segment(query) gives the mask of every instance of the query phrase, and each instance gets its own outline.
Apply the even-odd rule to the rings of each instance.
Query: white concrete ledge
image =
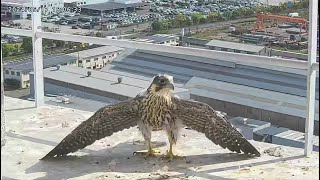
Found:
[[[100,140],[82,150],[65,157],[50,161],[38,161],[79,124],[94,113],[78,110],[47,105],[36,109],[33,102],[6,97],[5,101],[7,113],[8,142],[1,152],[2,156],[1,161],[6,166],[3,166],[3,179],[111,179],[128,179],[132,180],[145,179],[161,179],[161,176],[170,179],[206,180],[211,179],[236,179],[245,180],[257,177],[264,179],[305,179],[318,179],[319,169],[319,153],[315,152],[308,158],[304,158],[302,149],[287,147],[252,141],[253,145],[257,147],[263,156],[256,158],[249,158],[245,155],[234,153],[215,145],[202,134],[189,130],[182,130],[177,145],[173,148],[176,154],[185,156],[187,160],[177,160],[170,162],[161,158],[167,149],[165,132],[155,132],[152,137],[153,144],[161,151],[159,157],[146,159],[141,156],[131,154],[135,151],[145,150],[145,146],[141,135],[136,128],[129,129]],[[282,157],[278,157],[272,150],[277,150]],[[273,147],[280,147],[279,151]]]

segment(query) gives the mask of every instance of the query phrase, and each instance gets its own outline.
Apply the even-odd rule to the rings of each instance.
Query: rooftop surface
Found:
[[[93,88],[100,90],[105,91],[116,94],[127,96],[132,98],[139,94],[142,91],[148,88],[151,82],[152,78],[148,79],[141,79],[137,77],[131,77],[107,72],[95,71],[91,71],[92,75],[88,78],[87,75],[88,69],[80,68],[72,66],[64,66],[57,70],[54,68],[49,68],[44,70],[44,78],[52,79],[70,84],[74,84],[88,88]],[[177,87],[179,88],[175,88],[175,92],[177,93],[188,90],[181,88]],[[118,84],[118,77],[122,77],[122,82]]]
[[[310,180],[319,179],[319,153],[314,152],[309,158],[303,158],[303,149],[287,147],[252,141],[253,145],[257,147],[262,154],[261,157],[253,158],[240,154],[232,153],[212,143],[203,135],[193,131],[182,129],[180,140],[174,150],[179,155],[183,155],[187,159],[170,162],[161,158],[161,156],[145,159],[139,155],[133,155],[133,152],[146,149],[142,137],[136,128],[129,129],[100,140],[80,151],[63,158],[59,158],[51,161],[38,161],[80,123],[91,116],[93,112],[84,111],[49,105],[36,109],[33,102],[6,97],[5,102],[7,122],[8,138],[6,146],[2,149],[1,160],[5,165],[2,170],[3,179],[129,179],[188,179],[192,180],[213,179],[289,179],[306,179]],[[167,140],[164,132],[154,132],[152,138],[154,145],[164,154],[167,147]]]
[[[130,74],[134,74],[151,78],[156,74],[161,73],[166,73],[171,75],[175,78],[174,81],[184,85],[194,77],[199,77],[207,79],[220,81],[267,90],[289,94],[297,96],[306,97],[306,75],[300,75],[280,70],[273,70],[245,65],[214,59],[194,57],[195,56],[180,55],[169,53],[164,53],[149,51],[138,50],[131,52],[123,53],[110,64],[100,70],[105,72],[116,71]],[[316,98],[319,99],[319,89],[316,87]],[[317,76],[317,86],[319,82],[319,78]]]
[[[242,43],[238,43],[225,41],[215,40],[211,40],[205,45],[208,46],[224,48],[233,49],[242,51],[253,52],[259,52],[264,49],[264,46],[251,45]]]
[[[142,39],[138,39],[137,41],[140,41],[152,43],[156,43],[167,42],[165,41],[176,39],[177,37],[172,35],[162,34],[154,34],[156,35],[148,36]]]
[[[136,7],[140,6],[144,3],[133,3],[127,4],[123,3],[111,2],[107,2],[103,3],[93,4],[81,6],[81,8],[93,10],[103,11],[108,10],[121,9],[123,8]]]
[[[121,48],[113,46],[101,46],[103,47],[99,47],[85,50],[81,51],[79,51],[79,58],[81,59],[91,57],[98,56],[114,52],[122,51],[124,49],[122,48]],[[78,52],[73,52],[75,53],[70,53],[69,55],[74,57],[78,57]]]
[[[43,63],[44,68],[46,68],[60,64],[62,64],[73,61],[77,60],[77,57],[75,57],[67,54],[65,55],[51,55],[43,58]],[[16,70],[23,71],[32,71],[33,69],[33,64],[32,57],[31,59],[15,63],[8,64],[3,67],[6,69]]]
[[[53,55],[47,56],[43,58],[44,62],[44,68],[46,68],[54,66],[59,64],[63,64],[69,62],[77,60],[78,56],[78,52],[62,55]],[[123,49],[118,47],[110,46],[101,46],[103,47],[94,48],[81,51],[79,51],[79,58],[81,59],[98,56],[114,52],[122,51]],[[31,58],[24,61],[13,63],[12,63],[5,65],[5,69],[19,70],[22,71],[32,71],[33,69],[33,59]]]

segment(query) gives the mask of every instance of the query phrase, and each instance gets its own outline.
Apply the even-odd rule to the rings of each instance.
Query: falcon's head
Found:
[[[165,74],[164,75],[158,74],[160,75],[155,76],[149,88],[148,87],[149,91],[150,91],[154,93],[159,93],[159,94],[172,92],[174,89],[173,77]]]

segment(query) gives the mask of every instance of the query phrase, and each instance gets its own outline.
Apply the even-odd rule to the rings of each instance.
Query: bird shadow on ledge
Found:
[[[41,161],[40,160],[35,164],[26,170],[26,174],[29,174],[41,172],[45,172],[47,175],[36,179],[62,179],[77,178],[95,173],[103,174],[110,172],[117,173],[151,173],[166,167],[169,172],[175,172],[185,175],[211,179],[226,179],[224,178],[215,176],[205,172],[197,172],[196,168],[205,165],[213,165],[231,162],[239,162],[254,158],[244,154],[230,153],[219,153],[195,155],[186,156],[185,159],[178,159],[171,162],[164,158],[164,155],[159,155],[155,157],[146,158],[142,155],[134,155],[133,152],[145,150],[146,146],[142,143],[137,143],[128,142],[124,143],[121,143],[113,147],[97,151],[90,151],[90,153],[82,156],[69,155],[67,156],[54,158],[49,160]],[[165,146],[165,142],[153,142],[156,148],[158,147]]]

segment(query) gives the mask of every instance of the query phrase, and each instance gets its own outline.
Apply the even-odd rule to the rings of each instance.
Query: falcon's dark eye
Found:
[[[160,84],[164,84],[165,83],[165,79],[161,79],[159,80]]]

